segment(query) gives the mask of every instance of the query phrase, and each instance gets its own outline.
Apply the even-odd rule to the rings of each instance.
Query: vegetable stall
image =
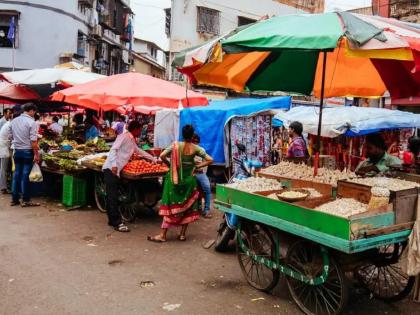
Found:
[[[52,95],[53,100],[70,104],[97,111],[101,114],[106,111],[114,110],[119,111],[132,109],[133,113],[140,105],[143,110],[149,108],[151,112],[157,108],[173,108],[203,106],[208,104],[207,98],[201,94],[187,90],[180,86],[151,76],[131,72],[129,73],[115,75],[56,92]],[[154,207],[160,199],[162,178],[168,169],[160,165],[154,165],[142,160],[137,160],[133,158],[121,172],[120,193],[120,210],[124,219],[128,221],[134,220],[139,209],[144,206],[149,209]],[[94,154],[80,158],[78,161],[80,165],[94,172],[94,195],[97,206],[101,212],[106,212],[106,194],[102,168],[107,156]],[[159,153],[152,150],[151,155]]]

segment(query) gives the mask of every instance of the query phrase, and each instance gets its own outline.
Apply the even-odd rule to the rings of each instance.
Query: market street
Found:
[[[204,249],[202,245],[214,236],[219,219],[202,220],[192,225],[185,243],[173,240],[174,234],[170,235],[170,242],[161,245],[147,242],[146,236],[156,231],[160,223],[160,219],[150,217],[140,218],[132,227],[132,233],[117,233],[106,225],[106,217],[95,209],[64,211],[57,201],[48,203],[41,198],[42,206],[38,208],[8,207],[9,197],[0,196],[0,315],[19,314],[176,314],[302,314],[292,302],[283,279],[272,296],[256,291],[247,284],[242,275],[235,254],[218,254],[212,249]],[[370,299],[367,295],[356,294],[354,290],[346,314],[414,314],[419,306],[407,300],[391,305]]]

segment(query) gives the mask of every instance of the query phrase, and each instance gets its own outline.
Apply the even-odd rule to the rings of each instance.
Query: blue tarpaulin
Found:
[[[321,135],[325,137],[335,137],[340,135],[353,136],[361,136],[379,131],[406,128],[420,128],[420,115],[402,111],[379,108],[351,107],[333,107],[323,109]],[[285,113],[279,112],[273,119],[273,121],[282,122],[286,128],[294,121],[300,121],[303,125],[304,133],[317,134],[319,117],[319,108],[315,107],[296,107]]]
[[[203,107],[196,107],[181,110],[180,117],[180,131],[185,124],[192,124],[201,139],[200,145],[205,149],[207,153],[213,157],[215,163],[220,164],[225,164],[225,156],[224,147],[225,143],[224,138],[225,126],[233,117],[248,116],[271,110],[282,110],[280,109],[289,110],[291,102],[291,97],[273,97],[271,98],[244,98],[221,101],[214,101],[210,102],[209,106]]]

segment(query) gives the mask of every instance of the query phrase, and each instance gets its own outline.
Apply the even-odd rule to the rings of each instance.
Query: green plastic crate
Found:
[[[68,175],[64,175],[63,180],[63,185],[62,204],[69,207],[78,206],[86,206],[87,186],[86,180],[76,177]]]

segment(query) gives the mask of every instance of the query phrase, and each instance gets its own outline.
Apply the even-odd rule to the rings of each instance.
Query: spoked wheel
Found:
[[[95,176],[95,185],[94,194],[96,205],[100,212],[105,213],[106,213],[106,189],[105,185],[104,176],[102,173],[96,173]]]
[[[392,302],[400,300],[406,297],[411,292],[416,278],[408,276],[401,268],[398,263],[399,258],[403,251],[405,246],[402,244],[398,243],[380,247],[378,251],[371,261],[367,262],[359,267],[356,271],[356,277],[359,282],[377,298],[383,300]]]
[[[137,212],[137,208],[135,195],[135,191],[132,191],[129,183],[121,183],[119,189],[119,204],[120,202],[119,208],[123,221],[128,222],[134,222],[136,218]]]
[[[329,265],[328,276],[325,282],[317,285],[306,283],[288,276],[286,278],[289,290],[293,299],[302,311],[307,314],[314,315],[333,315],[340,314],[347,303],[348,297],[348,288],[344,274],[332,257],[329,257]],[[295,243],[289,248],[286,258],[286,266],[295,272],[303,275],[311,279],[314,279],[322,275],[324,269],[323,256],[320,246],[309,241],[302,240]]]
[[[257,255],[258,257],[273,261],[275,260],[275,256],[276,248],[274,240],[271,233],[266,226],[257,223],[243,222],[238,236],[237,245],[237,255],[241,269],[248,283],[255,288],[266,292],[270,291],[275,287],[279,280],[279,270],[270,268],[264,264],[255,260],[245,252],[240,246],[239,242],[242,241],[245,247],[249,249],[249,254],[252,255]]]

